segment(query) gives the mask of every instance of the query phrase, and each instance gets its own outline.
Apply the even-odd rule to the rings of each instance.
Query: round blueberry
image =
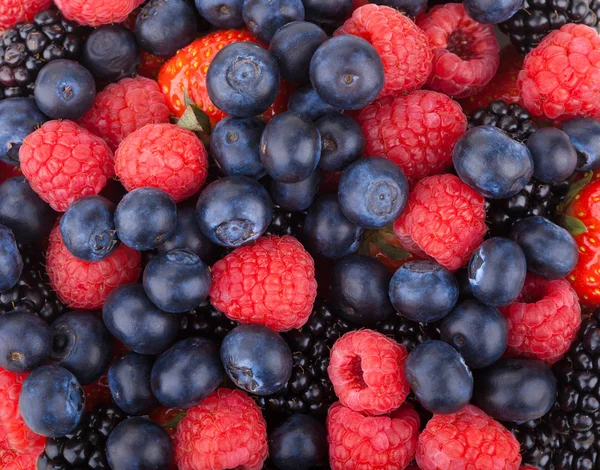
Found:
[[[288,23],[295,21],[303,21],[305,17],[305,12],[302,0],[245,0],[243,6],[243,18],[248,28],[257,39],[264,43],[268,44],[278,29]]]
[[[238,326],[226,335],[222,343],[220,352],[221,360],[227,374],[234,384],[247,392],[257,395],[264,396],[273,394],[285,388],[292,372],[293,358],[289,347],[283,338],[277,333],[266,326],[260,325],[247,324]]]
[[[375,0],[369,3],[387,6],[398,10],[402,12],[411,17],[416,17],[420,13],[424,11],[427,6],[427,0]]]
[[[578,158],[577,171],[592,171],[600,168],[600,122],[594,118],[576,117],[563,122],[559,128],[569,136],[578,154]]]
[[[577,152],[568,135],[564,132],[555,128],[542,128],[533,133],[528,139],[526,143],[534,162],[534,169],[533,176],[542,182],[551,183],[558,183],[570,177],[573,173],[577,165]]]
[[[468,267],[462,267],[455,271],[454,274],[458,282],[459,288],[459,298],[464,300],[465,299],[472,299],[474,296],[471,287],[468,275]]]
[[[219,349],[216,343],[204,338],[187,338],[176,343],[169,349],[160,355],[152,367],[151,378],[152,391],[160,403],[171,408],[189,408],[200,402],[214,391],[224,378],[223,369],[219,356]]]
[[[196,215],[198,223],[203,233],[213,242],[222,246],[234,248],[258,239],[266,230],[272,221],[272,202],[265,188],[252,179],[242,176],[233,176],[220,179],[210,184],[202,191],[196,206]]]
[[[381,59],[376,50],[365,40],[356,36],[347,34],[330,39],[321,45],[314,54],[310,66],[310,76],[311,82],[316,91],[323,100],[331,105],[341,109],[359,109],[364,107],[375,99],[383,88],[385,76]]]
[[[479,23],[488,24],[497,24],[506,21],[515,15],[515,14],[521,7],[523,3],[523,0],[465,0],[463,3],[465,9],[469,16]]]
[[[154,361],[153,357],[130,352],[116,359],[110,367],[108,371],[108,383],[111,394],[116,405],[127,414],[132,415],[144,415],[150,413],[154,408],[158,406],[158,402],[155,397],[151,389],[151,372]]]
[[[243,42],[237,42],[229,45],[220,50],[213,59],[208,69],[206,80],[206,85],[209,97],[216,106],[223,111],[234,116],[243,117],[249,117],[263,113],[272,105],[279,91],[280,81],[280,72],[276,61],[264,48],[253,43]]]
[[[23,261],[14,236],[11,230],[4,225],[0,225],[0,293],[7,291],[14,287],[18,282],[23,270]]]
[[[340,109],[330,105],[323,101],[311,85],[307,85],[298,88],[291,94],[288,103],[288,110],[304,117],[309,120],[316,121],[329,113],[338,113]]]
[[[285,421],[269,435],[269,451],[271,459],[279,470],[294,470],[309,469],[324,465],[327,452],[327,437],[325,427],[315,418],[305,414],[294,414]]]
[[[320,171],[316,170],[306,179],[296,183],[287,183],[279,182],[275,180],[271,180],[270,188],[270,192],[275,203],[283,209],[294,212],[304,211],[310,207],[319,189],[322,177]]]
[[[19,411],[29,429],[38,434],[48,437],[61,437],[73,431],[80,423],[85,407],[85,395],[83,389],[74,375],[65,368],[55,365],[46,365],[38,368],[29,374],[25,380],[19,398]]]
[[[244,20],[242,14],[242,9],[244,0],[195,0],[196,8],[202,17],[218,29],[237,29],[244,26]]]
[[[36,103],[40,110],[50,118],[76,120],[84,116],[91,106],[96,95],[96,87],[94,77],[86,68],[74,61],[63,59],[58,59],[50,62],[41,69],[35,82],[34,95]]]
[[[330,113],[319,119],[316,124],[321,136],[322,145],[321,156],[319,163],[319,167],[326,171],[337,172],[344,170],[350,164],[362,156],[364,152],[366,144],[366,140],[359,124],[351,117],[338,113]]]
[[[0,161],[15,166],[19,166],[19,151],[24,139],[49,119],[41,112],[33,98],[19,98],[7,98],[0,101],[0,122],[2,122],[2,126],[0,126]]]
[[[307,18],[309,18],[313,21],[317,22],[320,20],[338,20],[343,22],[344,19],[349,16],[352,10],[353,2],[352,0],[303,0]]]
[[[95,78],[103,82],[115,82],[127,77],[133,77],[141,61],[141,55],[133,32],[125,26],[118,24],[107,24],[93,30],[85,42],[82,53],[82,63],[92,74]]]

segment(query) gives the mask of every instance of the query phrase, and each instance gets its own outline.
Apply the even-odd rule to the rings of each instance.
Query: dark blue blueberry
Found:
[[[511,18],[521,7],[523,3],[523,0],[465,0],[463,4],[469,16],[479,23],[490,24],[497,24],[505,21]]]
[[[73,431],[80,423],[85,407],[85,397],[83,389],[74,375],[65,368],[55,365],[46,365],[38,368],[28,375],[24,382],[19,398],[19,411],[29,429],[38,434],[48,437],[61,437]]]
[[[114,220],[115,205],[107,199],[101,196],[88,196],[75,201],[70,205],[60,221],[60,227],[62,239],[68,250],[76,257],[85,261],[94,262],[104,259],[114,251],[118,243]]]
[[[202,17],[206,19],[212,25],[219,29],[238,29],[244,25],[244,20],[242,14],[242,9],[244,0],[195,0],[196,8]]]
[[[215,127],[211,135],[210,146],[211,153],[219,167],[226,176],[242,175],[257,179],[265,175],[265,170],[260,159],[260,153],[259,148],[261,135],[266,125],[259,119],[254,117],[238,118],[229,116],[220,121]]]
[[[143,50],[155,55],[163,57],[171,57],[180,49],[189,44],[196,38],[198,26],[195,9],[187,0],[151,0],[145,4],[137,16],[135,27],[135,36],[140,46]]]
[[[303,0],[307,18],[316,22],[324,20],[338,20],[342,21],[351,14],[353,2],[352,0]]]
[[[525,255],[519,245],[513,241],[505,238],[496,237],[484,241],[474,252],[468,266],[469,279],[473,295],[479,300],[485,304],[498,307],[510,304],[517,298],[524,284],[527,272],[527,264]]]
[[[277,333],[264,325],[246,324],[237,327],[227,334],[222,343],[220,352],[221,360],[227,374],[236,386],[250,393],[262,396],[271,395],[285,388],[292,372],[293,360],[291,350],[283,338]]]
[[[486,367],[497,361],[506,350],[508,339],[508,331],[506,322],[503,316],[497,308],[486,305],[474,299],[463,301],[454,310],[443,319],[440,326],[441,339],[454,347],[460,354],[468,366],[473,369]]]
[[[573,238],[568,231],[545,218],[540,216],[534,216],[523,219],[512,226],[510,237],[522,248],[525,255],[528,269],[548,279],[560,279],[567,276],[576,266],[578,258],[578,248]]]
[[[427,5],[427,0],[375,0],[369,3],[374,3],[380,5],[388,6],[396,9],[407,14],[408,16],[415,17],[425,9]]]
[[[234,116],[243,117],[250,117],[263,113],[272,105],[279,91],[280,83],[280,74],[276,60],[264,48],[253,43],[245,42],[238,42],[229,45],[219,51],[210,64],[206,78],[206,84],[209,97],[216,106],[223,111]]]
[[[4,225],[0,225],[0,292],[5,292],[15,286],[19,280],[23,269],[23,261],[14,236],[11,230]]]
[[[307,119],[293,112],[287,112],[275,116],[267,125],[261,137],[260,146],[261,160],[268,174],[277,181],[288,183],[300,182],[308,178],[316,168],[319,161],[321,150],[321,138],[316,125]]]
[[[394,308],[391,304],[388,291],[391,278],[391,274],[383,264],[371,257],[352,254],[336,262],[331,275],[331,299],[332,305],[341,317],[360,325],[372,325],[387,318],[394,313]]]
[[[533,176],[540,181],[548,183],[558,183],[570,177],[575,170],[577,163],[577,152],[568,135],[559,129],[549,127],[540,129],[533,133],[527,140],[526,144],[531,154],[534,164],[534,171]]]
[[[459,298],[463,300],[466,299],[470,299],[474,298],[468,275],[468,267],[462,267],[455,271],[454,274],[458,282],[459,288]]]
[[[174,457],[174,446],[171,438],[164,428],[148,418],[132,417],[118,424],[110,434],[106,443],[106,455],[108,463],[112,470],[167,470],[171,468]]]
[[[114,220],[118,238],[126,245],[140,251],[153,249],[159,246],[173,234],[177,221],[177,206],[171,197],[163,190],[152,187],[144,187],[135,189],[124,196],[116,207]]]
[[[309,71],[311,58],[320,45],[328,39],[328,35],[318,26],[312,23],[301,21],[295,21],[284,26],[277,30],[270,43],[269,47],[269,51],[277,61],[282,78],[291,82],[305,84],[310,83]]]
[[[316,124],[321,136],[322,145],[321,156],[319,163],[319,167],[327,171],[334,172],[338,172],[343,170],[350,164],[362,156],[366,145],[366,140],[359,124],[351,117],[338,113],[329,113],[317,121]]]
[[[133,77],[141,61],[140,51],[136,42],[136,38],[131,30],[120,24],[107,24],[92,31],[84,45],[82,53],[82,63],[92,74],[95,78],[102,82],[115,82],[127,77]]]
[[[151,386],[154,394],[161,404],[173,408],[188,408],[194,406],[213,392],[219,385],[224,378],[223,369],[219,356],[219,349],[216,343],[204,338],[188,338],[178,342],[159,356],[152,368],[151,377]]]
[[[484,196],[493,199],[503,199],[511,197],[520,192],[530,180],[533,174],[533,160],[528,149],[524,144],[512,139],[504,132],[494,127],[488,126],[478,126],[467,131],[464,135],[460,137],[453,151],[453,161],[455,169],[458,175],[465,183]]]
[[[395,221],[403,210],[408,199],[409,189],[408,182],[402,170],[392,162],[384,158],[361,158],[350,165],[343,171],[338,188],[338,194],[340,206],[344,214],[349,220],[366,229],[379,229]]]
[[[342,35],[330,39],[320,46],[313,56],[310,66],[310,76],[311,82],[316,91],[323,100],[331,105],[341,109],[359,109],[364,107],[375,99],[383,88],[385,76],[381,59],[376,50],[365,40],[353,35]]]
[[[301,0],[245,0],[243,6],[243,18],[248,28],[256,38],[263,42],[268,44],[278,29],[288,23],[295,21],[303,21],[305,17],[305,11]]]
[[[30,371],[41,365],[49,359],[52,351],[52,330],[43,320],[36,315],[24,309],[18,309],[0,316],[0,367],[16,373],[22,373]]]
[[[434,261],[424,260],[422,261],[411,261],[404,264],[395,272],[389,286],[389,295],[394,308],[404,316],[413,321],[427,323],[439,320],[448,314],[456,304],[459,294],[458,282],[451,272]]]
[[[271,459],[279,470],[307,470],[324,465],[327,452],[327,437],[325,428],[316,418],[303,414],[294,414],[272,432],[269,436],[269,452]]]
[[[409,355],[406,361],[405,368],[406,379],[421,405],[430,412],[436,414],[450,414],[459,410],[468,404],[472,396],[473,390],[473,375],[457,351],[446,342],[433,340],[423,343],[415,348]]]
[[[10,165],[19,166],[19,150],[25,138],[49,119],[40,111],[33,98],[8,98],[0,101],[0,122],[2,122],[2,126],[0,126],[0,160]]]
[[[299,88],[292,93],[288,102],[288,110],[304,117],[310,120],[315,121],[330,113],[335,113],[340,111],[340,109],[325,103],[310,84]]]
[[[108,382],[112,397],[118,407],[126,413],[130,415],[145,415],[152,411],[159,404],[151,389],[151,372],[154,361],[153,357],[130,352],[116,359],[110,367],[108,371]]]
[[[325,195],[317,198],[310,207],[303,228],[303,238],[309,251],[313,254],[335,259],[341,258],[354,252],[358,249],[363,232],[362,228],[348,220],[342,212],[336,195]]]
[[[103,320],[106,326],[113,336],[133,351],[142,354],[159,354],[172,344],[176,339],[179,328],[179,320],[175,314],[165,312],[157,308],[146,295],[142,284],[131,284],[117,287],[107,298],[102,310]]]
[[[502,359],[488,368],[478,371],[475,378],[474,404],[493,417],[500,420],[520,423],[540,418],[550,410],[556,398],[557,390],[557,383],[550,367],[540,360],[521,358],[512,358],[510,359]]]
[[[283,209],[294,212],[303,211],[309,208],[313,201],[319,189],[322,178],[320,170],[315,170],[308,178],[302,181],[294,183],[287,183],[279,182],[275,180],[271,180],[270,191],[273,200]]]
[[[600,168],[600,122],[594,118],[576,117],[563,122],[559,128],[566,133],[570,138],[578,154],[578,158],[577,171],[592,171]]]
[[[35,83],[34,92],[35,101],[40,110],[50,118],[76,120],[84,116],[91,106],[96,95],[96,87],[94,77],[86,68],[74,61],[63,59],[59,59],[50,62],[40,70]]]
[[[11,229],[17,241],[21,244],[29,244],[44,238],[50,233],[56,218],[56,213],[31,188],[27,180],[22,176],[6,179],[0,186],[0,223]]]
[[[243,176],[232,176],[220,179],[210,184],[202,191],[196,206],[196,215],[198,223],[203,233],[213,242],[219,245],[232,248],[254,241],[264,233],[272,221],[272,202],[265,188],[254,180]]]

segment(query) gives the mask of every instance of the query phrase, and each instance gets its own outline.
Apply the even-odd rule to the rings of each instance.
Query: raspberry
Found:
[[[136,282],[141,274],[141,254],[134,250],[122,244],[115,249],[108,257],[98,262],[85,262],[74,257],[67,249],[62,240],[58,224],[52,231],[49,237],[49,245],[46,257],[46,267],[51,286],[56,292],[60,300],[72,308],[91,309],[100,309],[109,293],[120,285]]]
[[[43,450],[43,446],[38,450],[33,450],[26,453],[18,453],[11,450],[0,450],[0,468],[3,470],[35,470],[38,457]]]
[[[245,470],[260,470],[267,456],[268,450],[266,423],[258,406],[243,391],[221,388],[213,393],[198,405],[189,409],[186,415],[179,423],[175,437],[175,460],[179,470],[221,470],[238,468]]]
[[[419,414],[407,404],[388,416],[367,417],[336,402],[329,410],[327,421],[330,463],[332,470],[349,470],[353,469],[374,470],[404,469],[414,457],[416,449],[420,423]]]
[[[359,114],[358,119],[366,139],[366,155],[383,156],[398,165],[408,178],[411,187],[424,177],[440,173],[452,166],[452,151],[459,137],[467,130],[467,119],[458,104],[445,95],[431,91],[415,91],[407,95],[394,98],[385,98],[377,100],[364,108]]]
[[[358,36],[370,42],[381,57],[384,66],[385,78],[384,87],[379,97],[394,96],[418,89],[424,85],[432,70],[432,53],[429,47],[427,36],[408,18],[398,11],[386,6],[370,4],[356,10],[352,15],[333,35],[350,34]]]
[[[361,412],[372,415],[379,415],[388,413],[398,408],[406,399],[410,390],[408,383],[404,375],[405,362],[408,354],[406,348],[380,333],[368,329],[349,332],[336,341],[332,349],[328,373],[336,394],[343,405],[354,411]]]
[[[546,117],[550,119],[564,118],[572,116],[583,116],[600,117],[600,89],[597,85],[600,81],[600,38],[596,30],[584,25],[568,24],[549,34],[525,59],[523,70],[519,73],[518,83],[524,104],[532,114]]]
[[[132,11],[137,7],[142,4],[144,0],[55,0],[55,4],[67,19],[76,21],[79,24],[96,27],[104,24],[119,23],[125,20]]]
[[[473,252],[483,241],[487,228],[485,224],[485,199],[453,175],[445,174],[426,178],[419,182],[410,194],[406,208],[394,224],[394,231],[402,247],[416,256],[433,258],[444,267],[453,271],[464,265],[470,258]]]
[[[32,20],[36,13],[49,9],[53,0],[3,0],[0,6],[0,31],[10,28],[17,23]]]
[[[487,25],[481,24],[470,18],[461,3],[452,3],[435,7],[418,21],[418,25],[425,33],[433,50],[433,70],[427,83],[430,88],[457,98],[463,98],[473,95],[483,88],[495,75],[500,63],[499,54],[499,46],[495,37],[493,25]]]
[[[244,323],[254,323],[263,324],[277,331],[284,331],[303,326],[311,313],[316,294],[317,284],[315,278],[314,261],[298,240],[290,236],[265,236],[250,245],[240,247],[216,263],[212,269],[211,303],[219,310],[225,313],[230,319]]]
[[[34,191],[56,211],[65,211],[70,204],[81,197],[98,194],[114,174],[113,154],[104,140],[71,121],[60,121],[56,120],[48,122],[25,138],[19,152],[20,168]]]
[[[520,295],[514,303],[500,309],[506,319],[508,328],[508,345],[507,352],[511,355],[538,358],[551,364],[557,361],[566,353],[577,334],[581,321],[581,308],[575,292],[566,280],[556,280],[550,281],[533,274],[529,274]]]
[[[163,95],[156,81],[141,77],[133,78],[125,78],[118,82],[110,85],[97,95],[91,108],[79,123],[89,131],[103,138],[112,150],[116,151],[121,141],[133,132],[150,123],[169,123],[170,112]]]
[[[513,435],[499,423],[474,406],[468,405],[458,412],[447,415],[436,415],[428,422],[426,427],[419,437],[416,457],[419,467],[424,470],[476,469],[481,470],[518,470],[522,459],[519,453],[519,443]]]

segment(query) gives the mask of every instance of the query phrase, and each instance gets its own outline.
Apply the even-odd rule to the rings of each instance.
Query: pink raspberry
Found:
[[[43,450],[43,445],[41,448],[23,453],[18,453],[14,451],[0,449],[0,468],[3,470],[34,470],[39,456]]]
[[[32,19],[38,12],[49,9],[53,0],[3,0],[0,3],[0,32],[9,28],[20,22],[33,20]]]
[[[55,4],[67,19],[76,21],[79,24],[96,27],[104,24],[119,23],[124,21],[135,8],[142,4],[145,0],[55,0]]]

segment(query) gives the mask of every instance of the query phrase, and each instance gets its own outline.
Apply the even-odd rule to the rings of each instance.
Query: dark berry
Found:
[[[468,127],[471,128],[479,126],[491,126],[499,128],[508,134],[514,139],[522,142],[526,141],[531,134],[537,130],[537,126],[526,109],[516,103],[510,104],[500,100],[489,103],[486,108],[478,109],[471,114],[468,119]]]
[[[2,122],[0,129],[0,160],[10,165],[19,166],[19,151],[25,137],[26,137],[49,119],[43,114],[38,107],[33,98],[10,98],[0,101],[0,122]]]
[[[303,21],[305,17],[305,10],[301,0],[245,0],[243,6],[242,12],[244,21],[249,29],[257,39],[264,43],[269,43],[278,29],[288,23],[295,21]]]

